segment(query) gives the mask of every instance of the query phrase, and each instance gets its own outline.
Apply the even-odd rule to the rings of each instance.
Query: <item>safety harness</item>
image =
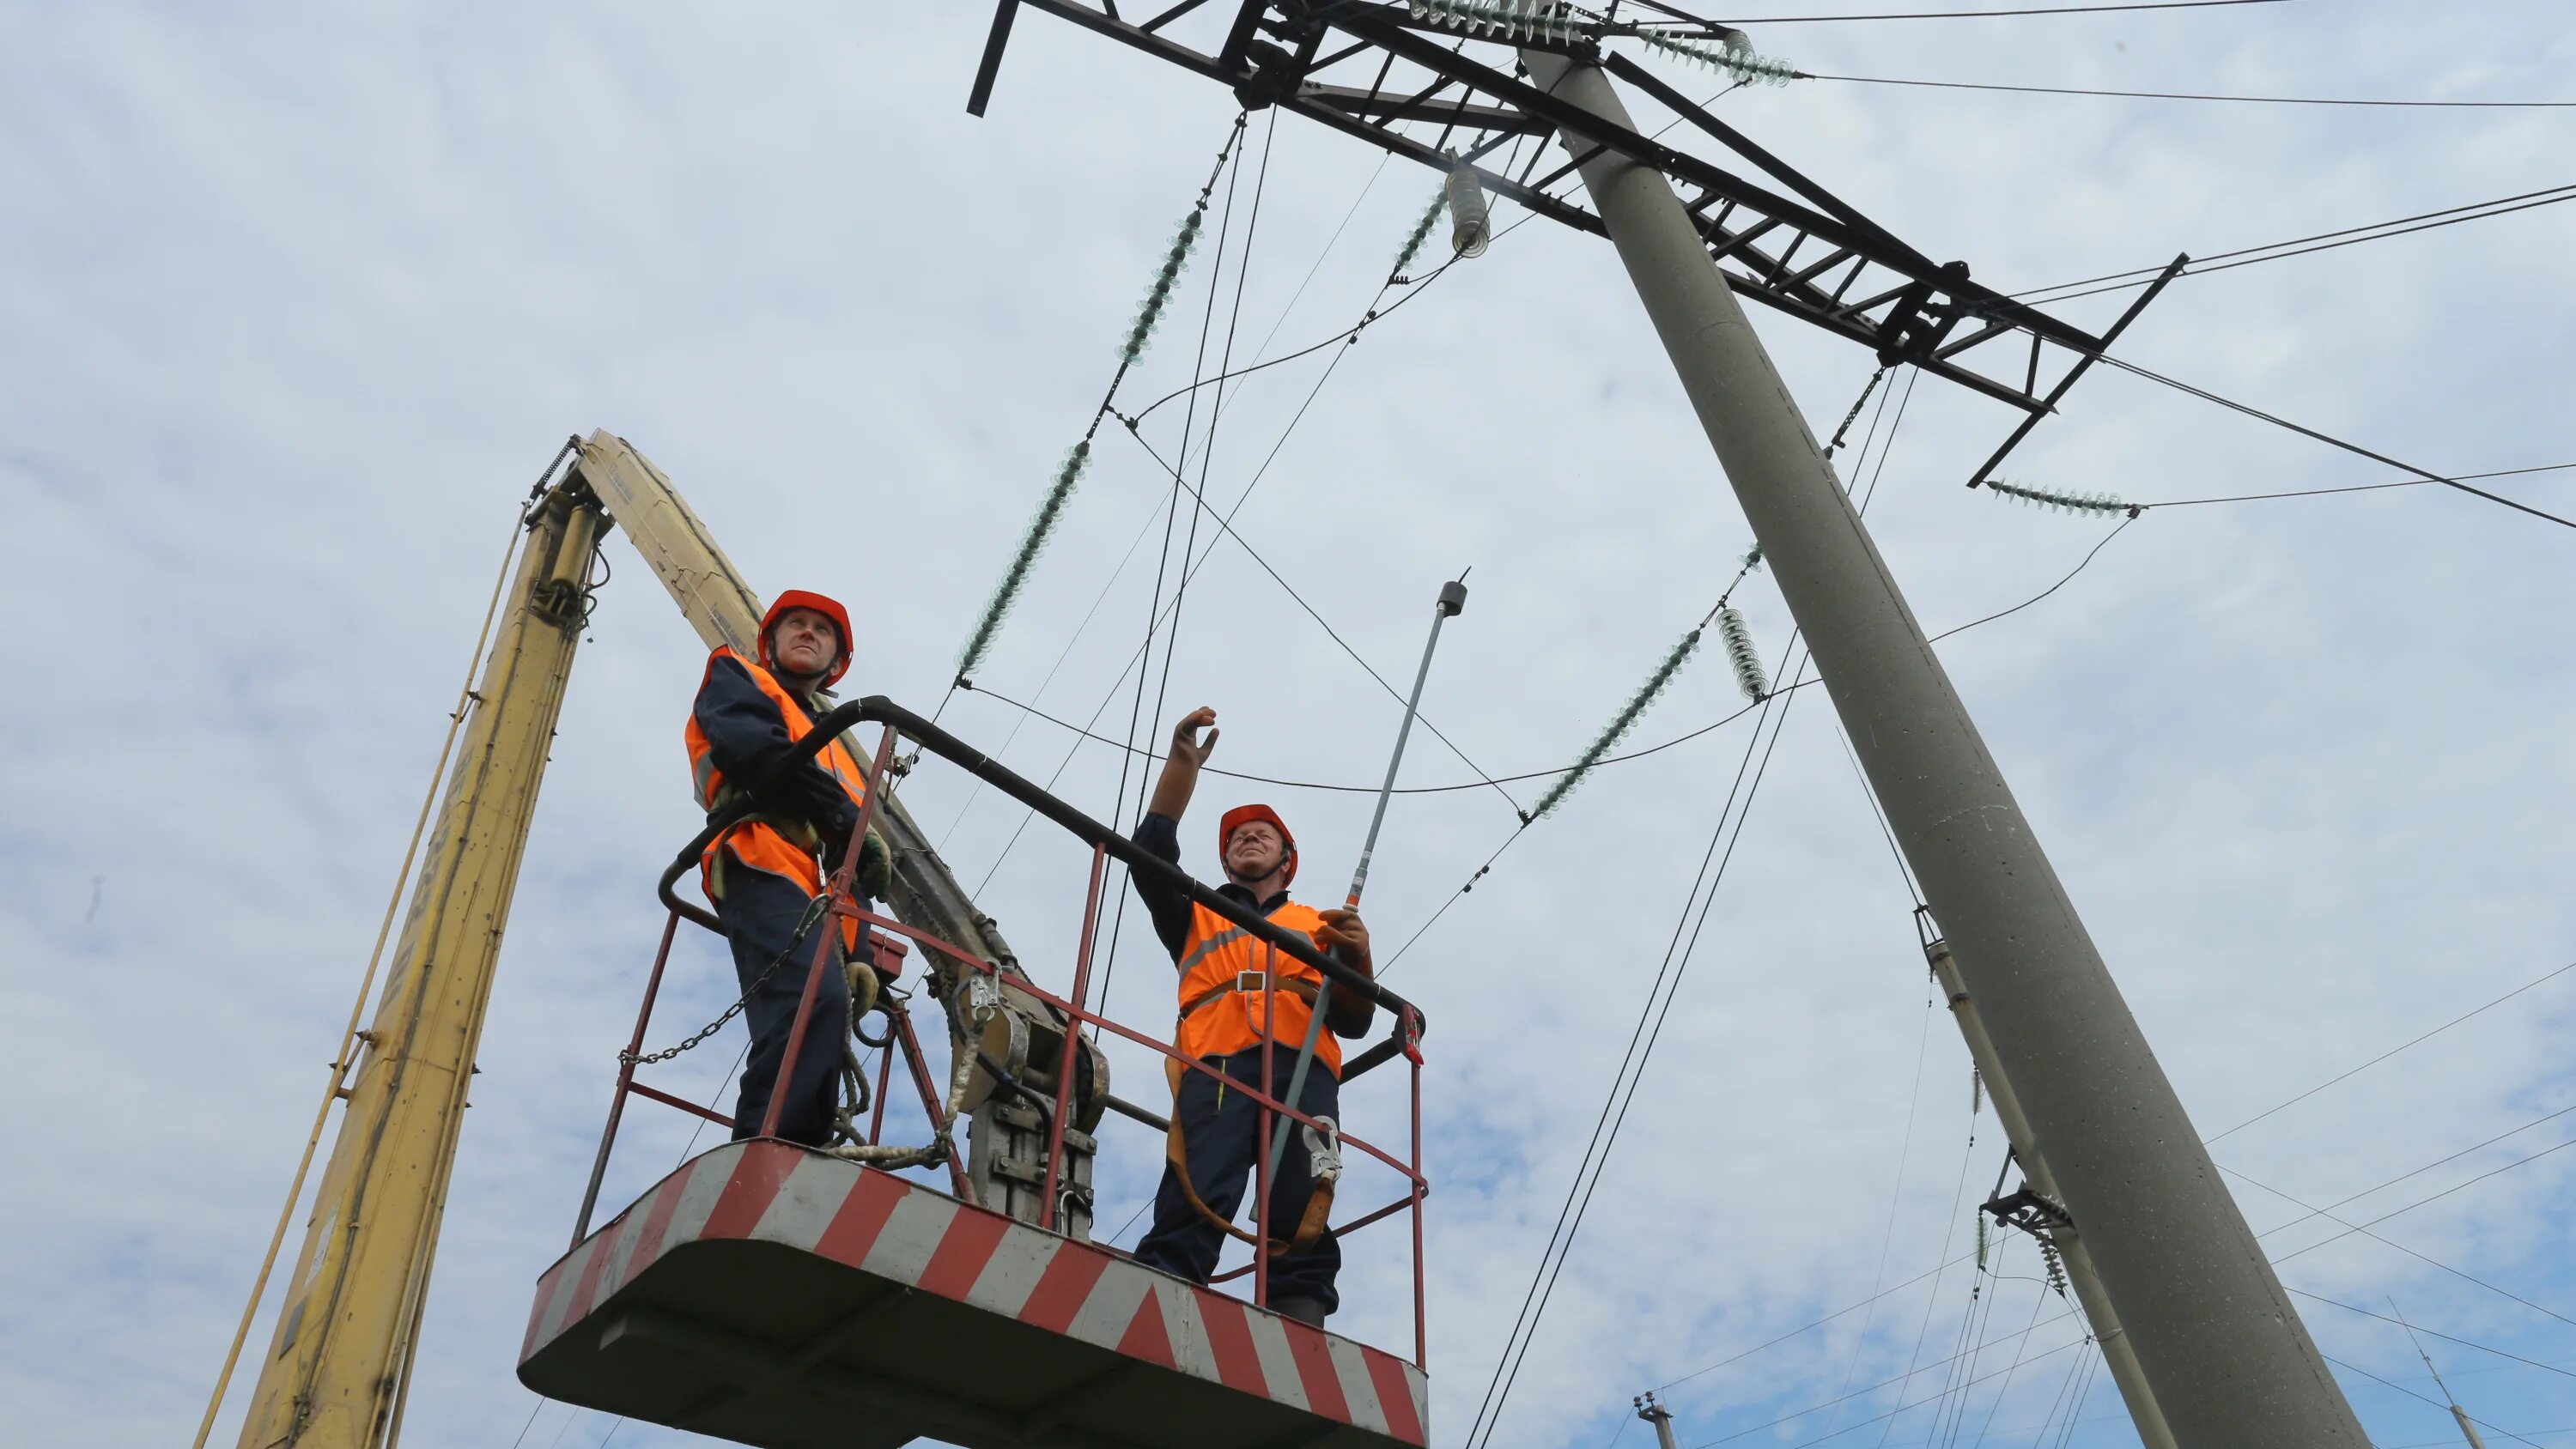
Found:
[[[1300,1124],[1310,1155],[1313,1188],[1293,1235],[1284,1241],[1274,1236],[1263,1249],[1273,1259],[1309,1248],[1327,1227],[1342,1166],[1337,1124],[1329,1117],[1316,1118],[1323,1130]],[[1197,1193],[1189,1171],[1181,1120],[1179,1093],[1185,1067],[1178,1059],[1167,1059],[1166,1072],[1174,1101],[1167,1137],[1167,1158],[1190,1205],[1207,1221],[1231,1237],[1248,1245],[1259,1245],[1255,1237],[1212,1209]],[[1246,971],[1183,1004],[1178,1021],[1184,1024],[1201,1009],[1235,994],[1262,994],[1266,980],[1271,990],[1297,996],[1313,1009],[1319,993],[1315,984],[1298,978],[1270,978],[1262,971]],[[1219,1077],[1219,1101],[1233,1078]]]

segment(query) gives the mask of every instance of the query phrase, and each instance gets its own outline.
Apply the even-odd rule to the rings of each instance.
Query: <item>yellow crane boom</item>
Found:
[[[346,1109],[314,1202],[240,1440],[247,1449],[284,1445],[358,1446],[391,1443],[397,1435],[473,1064],[524,845],[586,612],[590,562],[609,520],[576,474],[534,506],[504,626],[485,668],[387,978],[353,1071],[341,1071]]]
[[[345,1103],[239,1438],[242,1449],[374,1449],[397,1441],[474,1059],[518,871],[575,652],[591,605],[590,564],[610,528],[621,526],[705,643],[754,653],[762,604],[667,478],[621,438],[602,430],[579,442],[573,467],[529,508],[520,564],[498,599],[507,619],[469,699],[458,762],[448,777],[381,996],[351,1055],[333,1065],[332,1098]],[[1016,973],[1016,959],[991,919],[979,912],[891,790],[876,815],[896,859],[892,914]],[[1051,1080],[1064,1033],[1043,1005],[1008,988],[979,1048],[1003,1071]],[[1039,1138],[977,1112],[976,1190],[987,1206],[1033,1219],[1036,1196],[988,1164],[1037,1150]],[[241,1323],[246,1336],[305,1178],[300,1167]],[[235,1367],[227,1358],[196,1442],[205,1445]],[[1086,1045],[1094,1065],[1088,1120],[1109,1097],[1106,1063]],[[964,1105],[984,1107],[997,1083],[981,1071]]]

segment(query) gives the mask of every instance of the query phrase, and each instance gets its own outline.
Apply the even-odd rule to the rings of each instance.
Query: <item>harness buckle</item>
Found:
[[[1310,1168],[1313,1179],[1319,1183],[1336,1182],[1342,1173],[1342,1156],[1338,1123],[1330,1116],[1319,1116],[1314,1119],[1315,1125],[1300,1127],[1310,1154]]]

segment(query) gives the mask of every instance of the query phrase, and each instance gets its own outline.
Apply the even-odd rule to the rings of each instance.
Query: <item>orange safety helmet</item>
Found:
[[[1219,823],[1219,852],[1221,865],[1232,834],[1243,825],[1255,822],[1267,823],[1279,833],[1285,848],[1286,858],[1286,874],[1282,882],[1283,887],[1292,882],[1296,873],[1298,857],[1295,837],[1275,810],[1267,804],[1246,804],[1225,812]]]
[[[791,589],[781,593],[769,608],[761,623],[757,650],[760,664],[774,673],[776,669],[770,646],[771,631],[785,613],[795,609],[809,609],[823,614],[836,628],[841,646],[837,660],[824,677],[823,686],[835,684],[847,671],[852,661],[853,633],[848,613],[840,603],[826,596],[808,591]]]

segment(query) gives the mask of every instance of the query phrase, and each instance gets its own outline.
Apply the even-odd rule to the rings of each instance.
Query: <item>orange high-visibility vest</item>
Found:
[[[1203,906],[1193,903],[1190,929],[1179,962],[1180,1019],[1175,1046],[1185,1055],[1196,1058],[1227,1054],[1259,1046],[1266,1035],[1294,1052],[1303,1042],[1323,978],[1319,971],[1285,952],[1274,952],[1267,943]],[[1291,900],[1270,913],[1269,921],[1288,930],[1308,936],[1324,922],[1316,909]],[[1319,1034],[1316,1058],[1338,1079],[1343,1059],[1339,1042],[1329,1028]],[[1277,988],[1265,998],[1260,982],[1267,959]]]
[[[716,869],[718,850],[727,850],[743,865],[794,881],[810,896],[822,893],[824,876],[817,858],[820,846],[811,827],[801,821],[778,821],[756,813],[711,842],[702,855],[702,882],[711,900],[720,892]],[[791,744],[803,740],[814,727],[804,704],[783,687],[767,669],[724,646],[709,656],[709,674],[719,659],[732,659],[743,666],[759,690],[777,706]],[[731,798],[727,781],[712,759],[710,745],[698,725],[693,711],[684,733],[692,767],[694,792],[701,807],[711,813]],[[837,739],[823,748],[814,761],[834,777],[856,807],[864,804],[867,774]]]

